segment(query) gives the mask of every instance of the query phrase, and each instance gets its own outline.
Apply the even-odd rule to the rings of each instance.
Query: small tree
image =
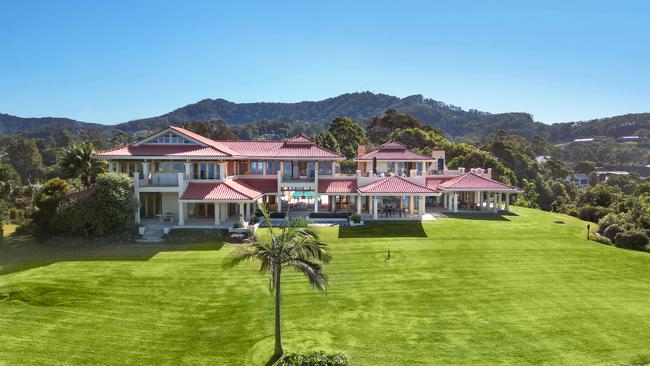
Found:
[[[269,291],[275,294],[275,344],[274,359],[279,358],[283,353],[281,333],[281,319],[280,315],[281,301],[281,278],[283,268],[290,268],[305,275],[312,286],[325,293],[328,280],[328,278],[322,266],[330,261],[331,257],[326,244],[322,243],[316,233],[306,228],[300,228],[285,226],[278,235],[270,224],[270,214],[264,205],[260,204],[260,209],[268,225],[270,240],[261,240],[254,236],[252,241],[240,248],[226,264],[227,267],[232,267],[246,261],[253,261],[260,264],[260,272],[269,273]]]

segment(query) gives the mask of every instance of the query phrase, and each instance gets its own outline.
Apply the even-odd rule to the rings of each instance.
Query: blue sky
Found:
[[[304,1],[289,2],[213,1],[169,2],[71,1],[39,2],[0,0],[0,112],[23,116],[62,116],[91,122],[114,123],[158,115],[205,98],[222,98],[238,102],[317,100],[348,92],[369,90],[404,97],[415,93],[459,106],[492,112],[525,111],[533,114],[535,119],[547,123],[595,118],[633,112],[650,112],[650,1],[447,1]]]

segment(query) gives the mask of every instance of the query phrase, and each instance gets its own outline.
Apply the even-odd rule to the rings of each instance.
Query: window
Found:
[[[387,164],[388,168],[388,171],[386,172],[390,173],[395,172],[395,162],[389,161]]]
[[[398,171],[396,171],[400,174],[402,174],[404,171],[404,162],[398,162],[397,167],[398,167]]]
[[[239,175],[248,174],[249,169],[249,162],[247,161],[240,161],[238,165],[239,169]]]
[[[284,170],[283,174],[285,178],[291,178],[292,174],[292,166],[291,161],[285,161],[284,164]]]
[[[157,172],[172,173],[183,173],[185,172],[185,168],[183,163],[177,162],[156,162],[155,165],[155,171]]]
[[[267,166],[267,170],[266,171],[267,175],[275,175],[280,169],[280,161],[276,161],[270,160],[266,162]]]
[[[437,161],[438,164],[437,169],[439,171],[443,171],[444,169],[444,159],[440,158]]]
[[[184,137],[171,132],[167,132],[166,134],[159,136],[148,141],[148,143],[171,144],[195,144],[188,139]]]
[[[419,175],[425,174],[423,172],[423,163],[421,162],[417,162],[416,166],[417,172],[416,174]]]
[[[219,163],[207,162],[192,163],[192,179],[220,179],[220,167]]]
[[[318,168],[319,175],[331,175],[332,173],[332,162],[330,161],[319,161],[318,164],[319,170]]]
[[[263,161],[251,161],[251,165],[250,174],[257,175],[262,175],[263,173]]]

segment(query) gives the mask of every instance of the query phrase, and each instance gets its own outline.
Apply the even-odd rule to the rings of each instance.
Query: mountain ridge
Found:
[[[0,113],[0,134],[9,135],[17,134],[36,137],[54,129],[72,129],[78,133],[88,130],[98,130],[109,137],[121,132],[130,134],[194,120],[223,120],[232,125],[238,125],[265,120],[281,120],[310,123],[326,123],[337,117],[346,116],[361,122],[367,122],[374,117],[382,115],[387,109],[394,109],[399,112],[413,114],[425,123],[442,130],[452,138],[463,139],[479,139],[500,130],[530,138],[538,134],[546,136],[553,141],[561,141],[586,134],[612,136],[650,129],[650,113],[627,114],[586,121],[558,123],[548,125],[534,120],[528,112],[491,113],[472,109],[467,110],[416,94],[401,98],[385,94],[368,92],[343,94],[317,101],[303,101],[291,103],[269,102],[235,103],[222,98],[201,100],[158,116],[133,120],[113,125],[105,125],[59,117],[24,118]]]

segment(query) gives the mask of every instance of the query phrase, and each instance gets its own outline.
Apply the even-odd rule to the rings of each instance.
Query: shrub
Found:
[[[97,176],[92,194],[85,198],[63,202],[59,206],[52,220],[52,229],[59,232],[72,234],[101,235],[116,231],[124,226],[129,222],[133,211],[137,206],[130,188],[131,178],[124,174],[116,173],[106,173]]]
[[[580,208],[578,215],[579,218],[586,221],[590,221],[596,223],[602,218],[608,214],[611,210],[605,207],[599,206],[593,206],[589,205]]]
[[[360,215],[355,213],[356,214],[352,214],[350,218],[353,221],[351,222],[357,223],[357,224],[361,222],[361,217]]]
[[[347,355],[340,353],[328,353],[321,351],[316,352],[294,353],[287,353],[275,366],[347,366],[351,365],[349,358]]]
[[[624,231],[624,228],[620,226],[617,224],[613,224],[608,226],[607,227],[603,232],[603,235],[611,241],[613,242],[614,241],[617,234]]]
[[[311,212],[309,215],[310,218],[337,218],[346,219],[351,215],[350,213],[340,212]]]
[[[34,202],[36,207],[36,209],[32,216],[34,221],[39,227],[40,231],[49,231],[53,226],[51,222],[52,221],[58,207],[64,200],[66,200],[71,190],[66,181],[58,178],[54,178],[46,182],[43,187],[37,195]]]
[[[616,234],[615,238],[614,243],[617,247],[636,250],[645,250],[645,248],[648,243],[648,238],[645,233],[639,230],[629,230]]]

